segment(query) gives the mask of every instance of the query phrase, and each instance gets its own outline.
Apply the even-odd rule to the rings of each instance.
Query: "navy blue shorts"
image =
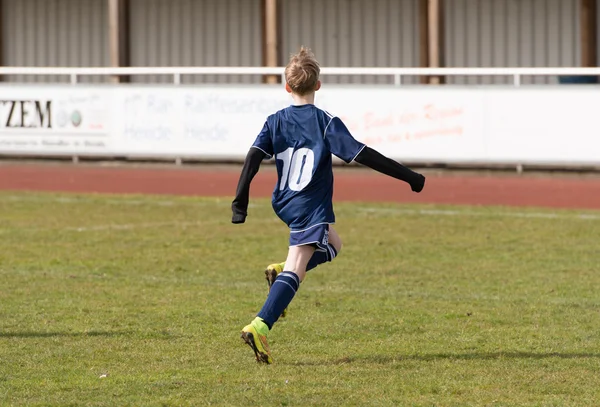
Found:
[[[328,245],[329,231],[329,224],[319,224],[301,231],[291,231],[289,245],[291,246],[314,245],[317,249],[326,250]]]
[[[317,251],[321,251],[330,255],[329,234],[329,224],[320,224],[301,231],[294,231],[290,232],[289,246],[294,246],[311,245],[315,246]],[[335,258],[335,255],[331,256]]]

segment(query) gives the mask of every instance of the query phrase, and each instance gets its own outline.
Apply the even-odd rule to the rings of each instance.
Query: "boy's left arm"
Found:
[[[257,174],[262,161],[267,155],[265,152],[258,148],[251,147],[245,159],[244,165],[237,186],[236,195],[232,203],[232,223],[237,224],[244,223],[247,216],[247,210],[249,202],[249,194],[251,182],[256,174]]]
[[[372,169],[408,183],[413,191],[418,193],[423,189],[425,181],[424,176],[383,155],[377,151],[354,139],[345,125],[338,117],[332,117],[327,125],[324,136],[329,146],[332,153],[347,163],[355,161]]]
[[[383,155],[377,151],[367,146],[365,146],[355,158],[355,161],[372,169],[397,179],[407,182],[411,187],[412,191],[419,193],[423,189],[425,182],[425,177],[421,174],[417,173],[401,164]]]

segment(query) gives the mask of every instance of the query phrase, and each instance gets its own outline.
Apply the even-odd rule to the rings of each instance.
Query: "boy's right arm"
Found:
[[[237,224],[244,223],[247,216],[247,210],[249,203],[249,194],[251,181],[258,172],[262,160],[268,155],[259,149],[252,147],[247,154],[241,174],[238,183],[236,191],[236,195],[232,203],[232,223]]]
[[[245,159],[243,168],[237,185],[236,194],[231,206],[232,210],[232,223],[237,224],[244,223],[246,219],[249,200],[250,185],[252,180],[257,173],[264,158],[271,158],[273,155],[273,147],[268,122],[265,122],[263,127],[252,146],[249,150]]]
[[[417,192],[421,192],[424,186],[425,178],[422,174],[417,173],[397,162],[383,155],[377,151],[367,146],[366,145],[355,158],[355,161],[370,168],[387,175],[406,182],[411,186],[412,191]]]

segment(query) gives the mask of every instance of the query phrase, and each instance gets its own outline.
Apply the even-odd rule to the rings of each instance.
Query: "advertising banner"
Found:
[[[108,89],[61,86],[0,86],[0,153],[67,154],[113,153],[112,145],[111,122],[113,118],[112,105],[112,92]]]
[[[600,102],[600,92],[594,87],[535,86],[518,88],[495,87],[409,87],[332,85],[317,92],[316,105],[343,120],[355,138],[397,160],[428,163],[473,163],[600,164],[600,124],[595,114]],[[242,160],[269,115],[291,104],[292,100],[280,85],[216,85],[212,86],[66,85],[0,85],[0,154],[114,156]]]

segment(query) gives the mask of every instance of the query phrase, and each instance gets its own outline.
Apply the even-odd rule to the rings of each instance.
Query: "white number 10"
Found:
[[[312,178],[312,173],[314,165],[314,154],[312,150],[307,148],[301,148],[295,151],[292,147],[276,155],[276,159],[283,161],[283,170],[279,189],[282,190],[288,185],[291,190],[296,191],[300,191],[308,185]]]

